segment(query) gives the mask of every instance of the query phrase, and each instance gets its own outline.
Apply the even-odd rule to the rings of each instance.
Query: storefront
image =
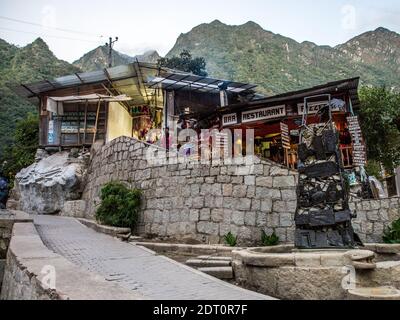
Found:
[[[257,96],[254,91],[255,85],[204,77],[160,67],[155,64],[137,62],[90,72],[74,74],[30,84],[20,85],[19,94],[27,99],[39,99],[40,131],[40,147],[52,149],[91,147],[96,141],[107,143],[121,136],[132,137],[148,143],[157,143],[169,128],[171,135],[186,126],[197,130],[214,126],[219,121],[214,112],[221,106],[221,95],[225,97],[224,104],[233,104],[238,102],[240,96]],[[213,116],[209,117],[210,112]]]
[[[284,164],[291,168],[295,169],[297,165],[297,146],[299,142],[300,127],[302,124],[304,112],[304,99],[307,98],[308,112],[308,124],[321,122],[319,111],[331,102],[332,108],[332,118],[340,137],[340,147],[344,168],[351,168],[367,159],[358,152],[358,162],[354,158],[354,146],[355,142],[351,130],[354,125],[348,118],[354,115],[359,106],[359,102],[357,93],[359,79],[355,78],[331,83],[299,91],[291,92],[276,96],[267,98],[244,104],[228,106],[220,111],[221,127],[225,129],[242,129],[244,133],[249,129],[254,129],[254,136],[255,154],[260,157]],[[359,144],[359,152],[363,148],[363,144]]]

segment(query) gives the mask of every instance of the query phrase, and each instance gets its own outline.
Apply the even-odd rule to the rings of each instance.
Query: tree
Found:
[[[161,67],[165,67],[182,71],[192,73],[199,76],[204,76],[204,77],[208,75],[206,71],[206,62],[203,57],[193,58],[191,54],[188,50],[184,50],[180,53],[179,57],[175,56],[171,58],[162,58],[158,60],[158,65]]]
[[[361,104],[360,114],[361,124],[367,145],[368,159],[380,162],[388,172],[393,172],[393,169],[400,165],[400,94],[391,92],[384,88],[376,88],[362,87],[359,93]]]
[[[6,148],[0,160],[0,164],[2,168],[3,174],[10,182],[12,182],[16,174],[22,169],[30,165],[34,162],[36,151],[38,147],[39,133],[39,122],[37,114],[29,113],[27,117],[17,122],[14,134],[14,143]]]

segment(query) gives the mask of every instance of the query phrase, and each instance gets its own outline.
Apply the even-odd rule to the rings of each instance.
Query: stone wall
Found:
[[[270,162],[261,161],[255,157],[253,165],[244,163],[235,165],[221,164],[207,165],[195,164],[149,165],[145,158],[148,146],[134,139],[121,137],[104,146],[93,158],[88,170],[87,183],[82,197],[88,201],[87,213],[93,218],[96,207],[100,202],[99,193],[102,186],[109,181],[121,180],[132,186],[143,190],[143,207],[139,233],[164,237],[169,236],[180,240],[193,239],[205,243],[220,243],[224,235],[230,232],[238,236],[240,244],[254,244],[261,239],[262,228],[268,233],[275,231],[283,242],[293,241],[294,229],[294,215],[296,208],[296,196],[295,187],[297,179],[297,173]]]
[[[222,243],[224,235],[230,232],[238,236],[240,245],[253,245],[260,241],[262,228],[270,235],[274,230],[283,242],[294,242],[294,215],[297,205],[295,188],[297,181],[297,172],[291,171],[272,162],[262,161],[253,157],[253,164],[247,166],[245,161],[240,164],[215,164],[211,165],[189,164],[149,165],[146,159],[147,145],[131,138],[121,137],[100,148],[94,156],[89,167],[83,199],[87,201],[86,217],[93,218],[97,206],[100,202],[99,191],[104,184],[110,181],[123,181],[129,185],[143,190],[144,197],[139,233],[161,237],[169,237],[181,240],[196,240],[203,243]],[[369,201],[354,200],[351,205],[353,210],[358,211],[358,217],[354,224],[356,231],[360,233],[362,240],[368,242],[381,242],[383,229],[393,221],[400,218],[399,198],[389,200]]]
[[[378,243],[382,242],[382,235],[386,227],[387,227],[394,221],[400,218],[400,200],[399,196],[394,198],[378,200],[359,200],[353,199],[350,204],[350,208],[357,213],[357,218],[353,222],[354,229],[359,235],[362,241],[369,243]]]
[[[4,275],[4,271],[6,260],[4,259],[0,259],[0,291],[1,293],[2,284]]]

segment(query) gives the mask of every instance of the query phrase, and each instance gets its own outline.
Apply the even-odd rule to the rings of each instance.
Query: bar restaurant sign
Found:
[[[280,106],[268,107],[247,111],[241,112],[241,123],[248,123],[279,118],[286,116],[286,108],[284,104]],[[238,118],[239,120],[238,114],[234,113],[235,114],[227,114],[222,116],[222,120],[223,126],[233,125],[238,124]]]

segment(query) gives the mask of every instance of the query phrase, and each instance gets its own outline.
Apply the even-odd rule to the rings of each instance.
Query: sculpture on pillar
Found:
[[[344,170],[342,165],[338,134],[332,119],[332,108],[343,108],[345,103],[340,100],[331,100],[330,94],[305,98],[302,126],[300,132],[300,140],[298,148],[298,159],[299,181],[297,189],[298,203],[295,218],[296,227],[295,244],[297,248],[315,249],[336,248],[352,248],[361,243],[358,237],[354,232],[351,221],[355,216],[349,208],[348,199],[348,192],[343,175]],[[328,104],[319,109],[318,113],[313,116],[318,118],[317,124],[308,124],[310,110],[309,101],[323,97],[328,99]]]

